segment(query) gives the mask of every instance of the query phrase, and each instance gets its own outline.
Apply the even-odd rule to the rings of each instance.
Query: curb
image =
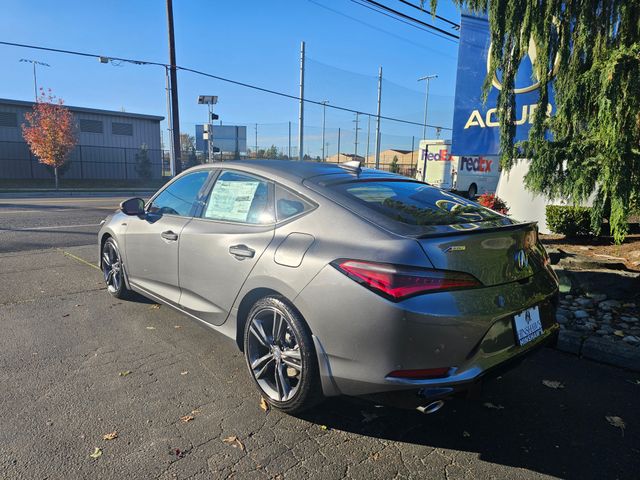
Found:
[[[640,349],[623,343],[613,343],[610,341],[599,337],[586,335],[576,332],[561,330],[556,348],[561,351],[573,354],[586,359],[634,371],[640,371]]]

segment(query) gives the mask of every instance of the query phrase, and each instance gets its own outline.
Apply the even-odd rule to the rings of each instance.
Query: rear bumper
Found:
[[[390,392],[430,390],[429,395],[447,395],[471,388],[474,383],[498,368],[526,355],[538,346],[553,342],[557,336],[559,328],[555,321],[555,303],[557,296],[557,283],[550,273],[543,269],[525,281],[471,290],[432,293],[397,303],[391,302],[368,290],[331,267],[326,267],[293,301],[308,323],[315,337],[324,393],[328,395],[343,394],[357,396]],[[536,305],[540,307],[540,317],[544,331],[541,336],[523,346],[517,345],[513,324],[513,315]],[[394,370],[450,368],[446,378],[418,379],[401,379],[387,376]]]
[[[405,386],[414,388],[406,390],[363,395],[366,399],[390,406],[413,409],[426,403],[458,396],[475,397],[479,395],[485,382],[501,375],[516,367],[527,357],[545,347],[553,346],[557,343],[559,331],[558,325],[554,325],[545,331],[544,335],[538,338],[524,349],[518,352],[513,352],[504,359],[482,365],[477,365],[465,371],[446,378],[406,382]]]

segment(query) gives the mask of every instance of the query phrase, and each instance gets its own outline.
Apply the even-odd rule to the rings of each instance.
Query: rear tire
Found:
[[[102,250],[101,264],[105,282],[107,287],[107,291],[113,296],[120,299],[124,299],[130,297],[131,291],[126,287],[125,280],[124,266],[122,259],[117,243],[112,236],[105,241]]]
[[[263,397],[274,408],[290,414],[296,414],[315,406],[323,400],[315,348],[311,334],[301,315],[280,296],[268,296],[257,301],[248,313],[244,335],[244,350],[247,366],[252,377]]]

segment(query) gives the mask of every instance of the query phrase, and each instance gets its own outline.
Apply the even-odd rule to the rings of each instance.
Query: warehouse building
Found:
[[[76,128],[77,145],[70,155],[68,163],[62,170],[63,179],[102,179],[135,180],[143,178],[161,178],[163,171],[163,159],[161,141],[160,122],[165,117],[71,106],[67,106],[74,116]],[[16,100],[0,99],[0,179],[26,179],[51,178],[51,172],[33,156],[22,135],[21,127],[25,120],[24,115],[33,108],[33,102]],[[147,168],[140,168],[140,163],[145,163]]]

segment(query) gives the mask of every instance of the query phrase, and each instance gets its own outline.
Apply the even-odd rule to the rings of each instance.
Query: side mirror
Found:
[[[145,204],[144,199],[135,197],[122,202],[120,206],[121,211],[127,215],[136,216],[142,215],[146,212],[144,208]]]

